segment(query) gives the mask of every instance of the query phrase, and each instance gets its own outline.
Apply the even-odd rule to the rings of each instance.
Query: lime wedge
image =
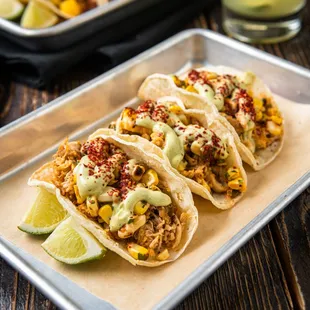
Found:
[[[26,213],[22,222],[18,227],[21,230],[28,233],[37,235],[51,233],[57,226],[60,222],[66,218],[67,214],[66,210],[64,209],[58,201],[55,195],[48,192],[46,189],[40,188],[38,195],[33,205],[30,210]]]
[[[24,6],[17,0],[1,0],[0,3],[0,18],[9,19],[7,20],[12,20],[16,19],[20,17],[24,9]]]
[[[70,217],[61,223],[55,230],[46,240],[42,245],[42,246],[47,253],[55,259],[61,262],[68,264],[77,264],[102,258],[106,254],[106,249],[84,228],[76,223],[72,217]]]
[[[45,7],[41,4],[33,0],[27,5],[27,6],[21,20],[21,26],[25,28],[32,28],[37,29],[46,28],[54,25],[58,22],[58,18],[56,14]]]

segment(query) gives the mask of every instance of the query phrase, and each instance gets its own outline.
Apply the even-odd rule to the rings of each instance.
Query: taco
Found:
[[[99,132],[85,143],[65,141],[59,148],[52,161],[44,165],[32,174],[28,182],[29,185],[43,187],[56,195],[60,203],[76,221],[91,233],[107,248],[116,253],[134,265],[153,267],[175,260],[182,254],[191,240],[198,223],[198,214],[190,190],[184,181],[179,179],[175,175],[153,156],[147,154],[136,144],[124,141],[116,136],[107,136]]]
[[[143,99],[151,99],[155,100],[165,95],[171,95],[180,98],[183,102],[186,108],[193,109],[201,109],[217,118],[233,135],[235,142],[242,159],[256,170],[260,170],[274,160],[281,150],[283,145],[283,118],[270,91],[259,78],[252,73],[242,73],[234,69],[225,67],[212,67],[211,69],[203,68],[197,69],[193,69],[178,77],[159,74],[155,74],[148,77],[142,85],[139,91],[139,97]]]
[[[79,15],[89,10],[101,5],[108,3],[108,0],[32,0],[40,3],[55,13],[60,17],[64,19],[69,19]]]
[[[173,97],[162,97],[156,101],[148,100],[141,104],[137,109],[125,108],[116,123],[111,125],[125,140],[138,143],[144,150],[161,158],[163,162],[168,161],[172,170],[186,181],[193,193],[211,201],[215,206],[221,209],[227,209],[231,207],[241,198],[247,187],[247,178],[231,134],[220,122],[209,117],[202,111],[191,109],[186,111],[180,99]]]

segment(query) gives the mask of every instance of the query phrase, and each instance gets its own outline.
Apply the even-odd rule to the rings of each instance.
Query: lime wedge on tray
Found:
[[[33,205],[30,210],[26,213],[22,222],[18,227],[21,230],[28,233],[37,235],[51,233],[58,225],[62,221],[66,218],[67,214],[66,210],[64,209],[58,201],[55,195],[48,192],[46,189],[40,188],[38,195]]]
[[[58,18],[56,14],[47,8],[46,8],[39,3],[33,0],[27,5],[27,6],[21,20],[21,26],[25,28],[30,28],[37,29],[46,28],[54,25],[58,22]]]
[[[46,240],[42,245],[42,246],[47,253],[55,259],[61,262],[68,264],[77,264],[102,258],[106,254],[106,249],[84,228],[75,222],[73,218],[69,216],[69,218],[62,222],[55,230]]]
[[[0,0],[0,18],[9,19],[7,20],[12,20],[16,19],[20,17],[24,9],[24,6],[17,0]]]

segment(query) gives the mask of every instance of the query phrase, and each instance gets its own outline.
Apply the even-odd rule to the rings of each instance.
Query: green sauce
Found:
[[[115,178],[113,173],[116,168],[119,167],[122,154],[114,154],[106,163],[99,167],[92,161],[91,161],[87,155],[82,157],[78,165],[74,168],[74,173],[76,177],[79,193],[82,198],[86,198],[88,196],[98,196],[105,192],[105,187]]]
[[[183,144],[176,134],[174,130],[168,125],[162,122],[156,122],[152,120],[148,117],[147,117],[143,119],[137,119],[135,123],[139,126],[142,126],[150,129],[154,132],[159,132],[164,134],[165,138],[165,145],[163,151],[168,158],[171,164],[176,169],[184,156],[184,149]]]
[[[105,187],[109,182],[110,180],[104,177],[103,173],[98,171],[96,168],[95,163],[90,160],[88,156],[83,156],[79,163],[74,170],[74,173],[76,177],[79,193],[82,198],[93,195],[98,196],[102,193]],[[91,170],[94,171],[94,175],[90,175]],[[95,167],[93,169],[89,167]]]
[[[210,85],[206,84],[195,83],[193,86],[198,92],[199,94],[200,95],[205,97],[214,104],[219,111],[222,110],[222,109],[224,105],[224,97],[220,94],[216,94]]]
[[[128,222],[133,213],[134,206],[140,201],[145,201],[150,204],[154,206],[166,206],[171,204],[171,198],[167,195],[163,193],[158,191],[154,191],[144,188],[135,188],[135,190],[129,192],[125,200],[118,204],[113,205],[114,208],[110,223],[110,230],[115,231],[119,230],[122,226]]]

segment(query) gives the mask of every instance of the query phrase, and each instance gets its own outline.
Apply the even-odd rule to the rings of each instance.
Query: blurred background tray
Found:
[[[56,51],[67,47],[90,36],[99,31],[107,31],[107,37],[111,37],[111,34],[116,35],[113,31],[114,26],[119,22],[133,16],[137,15],[141,16],[144,10],[153,7],[157,7],[164,2],[164,10],[170,10],[176,5],[177,1],[173,0],[166,2],[162,0],[113,0],[113,1],[93,9],[71,19],[62,22],[54,26],[48,28],[35,30],[22,28],[16,23],[0,18],[0,35],[4,36],[10,40],[32,51]]]

